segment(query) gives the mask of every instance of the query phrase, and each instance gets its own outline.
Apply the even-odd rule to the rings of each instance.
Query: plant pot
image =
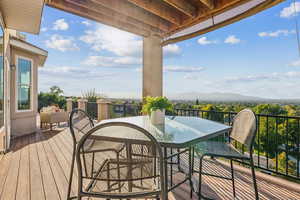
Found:
[[[165,120],[165,109],[161,110],[156,110],[151,112],[151,116],[150,117],[151,123],[155,125],[164,124]]]

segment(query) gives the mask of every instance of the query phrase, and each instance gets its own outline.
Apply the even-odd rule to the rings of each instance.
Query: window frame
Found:
[[[34,72],[33,68],[34,64],[33,59],[24,56],[16,55],[16,59],[15,76],[15,106],[16,112],[20,113],[23,112],[29,112],[33,111],[33,76],[33,72]],[[23,59],[31,62],[31,66],[30,83],[30,109],[20,110],[18,107],[18,101],[19,95],[18,91],[19,87],[19,75],[18,77],[19,69],[19,59]]]

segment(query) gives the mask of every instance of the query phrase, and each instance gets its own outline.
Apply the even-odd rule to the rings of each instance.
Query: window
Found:
[[[28,59],[19,57],[17,61],[17,110],[31,110],[31,100],[32,76],[32,61]]]

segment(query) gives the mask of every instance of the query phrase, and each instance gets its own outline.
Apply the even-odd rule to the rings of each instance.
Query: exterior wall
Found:
[[[37,86],[38,82],[37,81],[38,67],[37,65],[38,61],[38,57],[33,54],[26,52],[23,50],[13,47],[12,50],[11,60],[11,64],[15,66],[11,74],[11,100],[12,98],[11,105],[11,125],[12,137],[15,137],[32,133],[37,131],[37,105],[38,104],[37,99]],[[31,107],[31,111],[17,111],[17,93],[16,86],[17,88],[16,81],[17,65],[16,61],[18,56],[24,57],[32,60],[32,76]]]

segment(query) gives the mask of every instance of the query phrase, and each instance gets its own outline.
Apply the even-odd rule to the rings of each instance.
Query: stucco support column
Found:
[[[67,106],[66,104],[67,112],[71,113],[70,112],[72,111],[73,107],[73,102],[72,98],[68,98],[67,100],[66,98],[66,102]]]
[[[150,96],[162,96],[163,94],[163,67],[162,69],[163,58],[162,51],[161,38],[157,36],[148,36],[150,37],[145,37],[143,41],[143,97]]]
[[[87,105],[87,100],[85,99],[78,99],[78,109],[80,109],[86,111]]]
[[[0,130],[0,152],[3,150],[5,152],[10,148],[11,128],[11,98],[11,77],[12,73],[11,62],[11,55],[10,40],[10,36],[9,29],[4,29],[4,43],[3,47],[4,65],[4,106],[4,129]],[[4,24],[2,24],[2,17],[0,12],[0,23],[4,28]]]
[[[110,107],[109,107],[111,103],[112,102],[107,101],[103,99],[98,99],[100,100],[97,100],[98,118],[98,121],[105,120],[105,119],[109,119],[110,117]]]

